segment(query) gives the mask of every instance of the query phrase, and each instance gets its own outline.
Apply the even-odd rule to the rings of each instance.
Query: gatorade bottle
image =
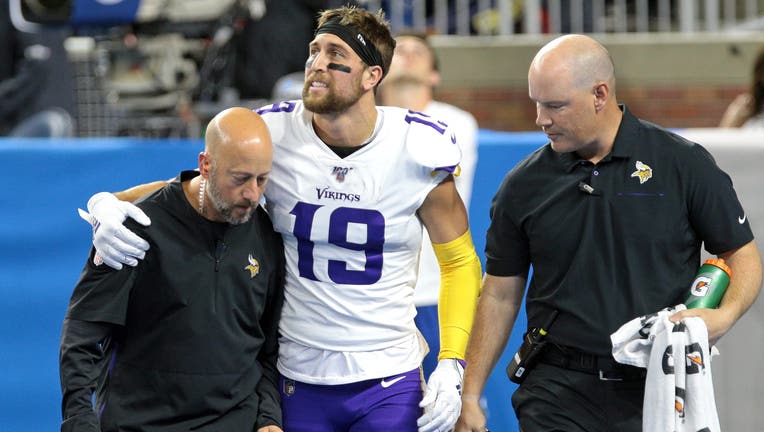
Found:
[[[731,273],[730,268],[725,264],[724,259],[710,259],[706,260],[699,270],[691,287],[687,298],[684,303],[688,309],[693,308],[717,308],[728,286]]]

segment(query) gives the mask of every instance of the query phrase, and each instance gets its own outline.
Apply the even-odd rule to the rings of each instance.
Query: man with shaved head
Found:
[[[486,244],[486,273],[468,348],[461,412],[455,431],[483,432],[487,422],[478,402],[488,376],[504,348],[525,294],[529,330],[544,328],[546,342],[536,364],[527,363],[512,401],[522,432],[557,431],[576,432],[641,431],[645,370],[616,363],[612,356],[611,334],[628,321],[683,302],[700,264],[700,246],[726,260],[733,276],[719,309],[690,309],[671,316],[672,322],[696,315],[704,320],[712,344],[727,332],[756,299],[762,283],[761,261],[747,218],[729,179],[703,147],[637,117],[617,102],[613,61],[605,48],[591,37],[567,34],[546,44],[533,59],[528,73],[529,95],[537,109],[537,122],[550,140],[509,172],[494,198]],[[531,264],[534,268],[526,295],[526,282]]]
[[[152,245],[139,265],[115,270],[96,258],[94,250],[73,293],[63,326],[60,351],[63,420],[61,431],[104,431],[131,430],[154,431],[240,431],[281,432],[281,412],[276,371],[278,323],[283,301],[284,261],[282,239],[274,230],[266,211],[258,204],[271,171],[273,150],[269,131],[261,117],[247,108],[230,108],[217,115],[207,127],[204,151],[198,155],[198,171],[185,171],[166,186],[142,198],[136,205],[152,220],[148,227],[131,221],[131,227]],[[90,401],[95,391],[95,407]]]

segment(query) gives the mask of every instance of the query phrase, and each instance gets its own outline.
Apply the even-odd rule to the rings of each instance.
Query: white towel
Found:
[[[715,402],[711,370],[711,356],[719,353],[715,347],[709,352],[707,328],[703,320],[697,317],[688,318],[676,324],[669,321],[668,316],[686,308],[683,304],[671,308],[667,308],[657,313],[640,317],[628,322],[611,335],[614,360],[624,364],[647,368],[647,374],[643,407],[643,432],[665,431],[670,432],[720,432],[720,427]]]

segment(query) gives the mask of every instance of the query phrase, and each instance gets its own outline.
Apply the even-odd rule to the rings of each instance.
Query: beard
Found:
[[[224,220],[228,223],[234,225],[246,223],[250,220],[256,209],[258,203],[248,200],[244,200],[237,205],[250,205],[251,211],[241,216],[237,216],[233,214],[234,206],[238,203],[231,203],[226,201],[219,189],[216,181],[217,177],[217,170],[214,162],[210,170],[210,175],[207,181],[207,194],[212,204]]]
[[[364,93],[360,88],[360,76],[358,81],[354,83],[355,86],[352,94],[348,96],[342,96],[336,93],[332,87],[328,87],[325,95],[319,97],[310,94],[310,84],[312,80],[306,80],[303,90],[302,97],[304,105],[309,111],[318,114],[338,114],[343,112],[358,102]]]

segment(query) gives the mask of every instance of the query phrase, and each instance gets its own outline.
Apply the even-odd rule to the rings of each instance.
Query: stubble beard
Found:
[[[314,113],[319,114],[338,114],[344,112],[357,103],[363,94],[359,89],[348,97],[343,97],[339,95],[330,87],[327,91],[325,95],[318,97],[310,94],[310,80],[306,80],[302,95],[305,108]]]
[[[243,224],[250,220],[256,208],[257,203],[251,203],[252,211],[239,218],[234,217],[233,212],[233,205],[226,202],[217,186],[216,177],[217,171],[216,166],[212,165],[210,172],[210,175],[207,181],[207,194],[212,204],[224,220],[226,222],[233,225]]]

